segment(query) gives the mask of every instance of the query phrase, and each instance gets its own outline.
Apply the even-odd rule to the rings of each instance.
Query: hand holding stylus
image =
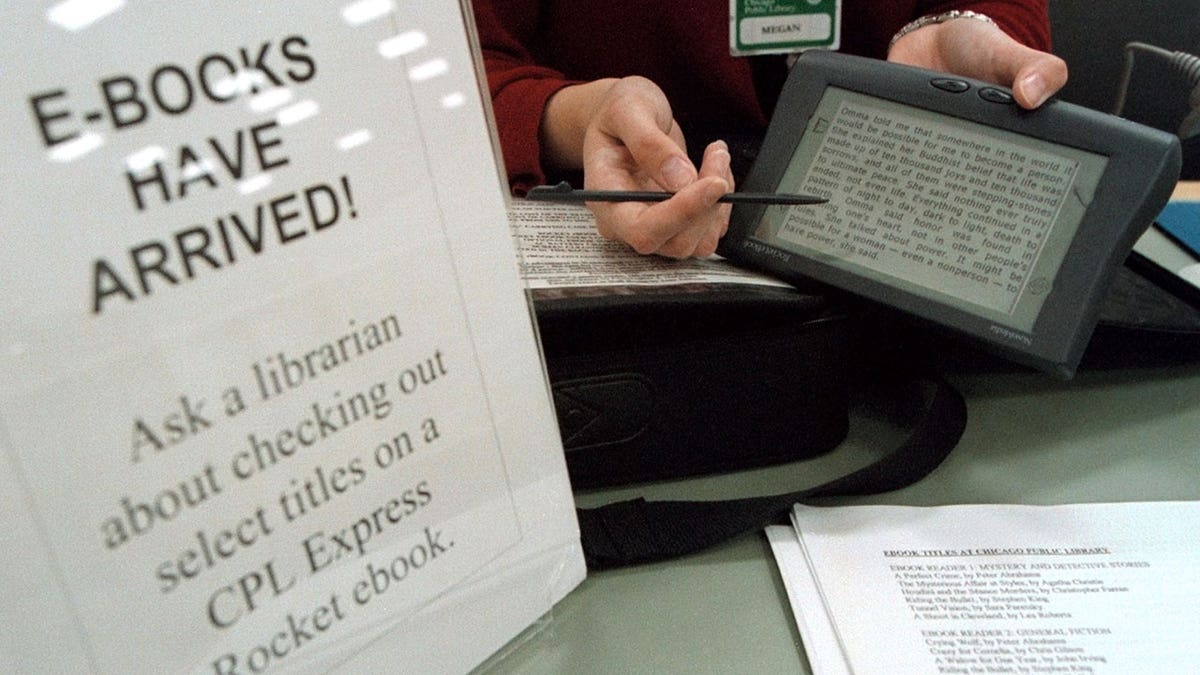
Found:
[[[596,217],[597,231],[606,238],[625,242],[638,252],[675,258],[704,257],[712,254],[728,226],[730,206],[718,200],[734,188],[729,152],[723,141],[708,145],[698,170],[687,157],[684,140],[664,93],[646,78],[628,77],[594,81],[561,89],[548,102],[542,122],[543,149],[549,168],[583,169],[585,189],[673,193],[662,202],[586,202]]]

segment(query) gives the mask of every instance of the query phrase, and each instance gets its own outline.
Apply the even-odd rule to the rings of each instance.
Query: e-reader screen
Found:
[[[799,283],[813,280],[878,302],[962,334],[1014,360],[1068,376],[1080,360],[1115,272],[1167,199],[1180,173],[1180,145],[1173,135],[1055,99],[1032,111],[1021,109],[1008,89],[986,82],[837,53],[815,51],[802,54],[789,75],[754,165],[741,190],[807,194],[827,198],[826,204],[798,206],[735,206],[729,230],[717,251],[729,259]]]
[[[1030,331],[1108,162],[1104,156],[834,87],[827,87],[777,189],[829,198],[829,203],[817,207],[769,208],[753,236],[768,244],[817,257],[829,264],[971,312],[984,314],[999,323],[1024,332]]]

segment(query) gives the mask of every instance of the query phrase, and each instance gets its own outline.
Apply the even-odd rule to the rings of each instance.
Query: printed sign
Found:
[[[48,596],[29,608],[37,618],[69,626],[62,658],[105,672],[196,670],[224,674],[295,666],[373,637],[531,541],[514,494],[511,433],[498,425],[511,398],[545,424],[529,433],[530,456],[565,485],[555,430],[512,261],[500,193],[458,7],[396,9],[390,2],[149,3],[65,1],[46,8],[27,2],[4,8],[2,108],[5,242],[0,253],[0,346],[3,507],[31,537],[22,544],[26,576],[5,575],[3,599]],[[463,238],[459,191],[474,191],[497,231]],[[569,491],[538,526],[555,535],[573,532]],[[10,638],[24,665],[44,664],[20,630]],[[524,361],[496,363],[497,341]]]

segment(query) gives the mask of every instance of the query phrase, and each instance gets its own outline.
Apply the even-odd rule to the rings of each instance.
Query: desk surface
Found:
[[[1032,373],[967,373],[952,378],[968,401],[969,421],[962,441],[946,462],[922,482],[903,490],[853,502],[917,505],[956,503],[1053,503],[1182,500],[1200,500],[1200,365],[1167,369],[1083,372],[1067,383]],[[753,533],[699,555],[676,561],[594,574],[557,606],[538,631],[511,649],[488,672],[504,673],[655,673],[810,672],[784,591],[764,536]],[[856,415],[849,440],[827,457],[742,474],[582,496],[579,501],[586,506],[643,494],[652,499],[712,499],[795,490],[867,462],[882,437],[897,438],[896,433],[864,415]]]

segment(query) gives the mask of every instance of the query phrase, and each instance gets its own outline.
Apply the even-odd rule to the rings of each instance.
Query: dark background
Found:
[[[1125,55],[1125,45],[1132,41],[1144,42],[1173,51],[1181,51],[1200,56],[1200,0],[1049,0],[1055,52],[1067,61],[1071,79],[1059,95],[1062,99],[1106,112],[1114,112]],[[1164,60],[1153,54],[1138,52],[1134,55],[1132,74],[1123,116],[1167,131],[1176,132],[1187,113],[1190,88],[1181,74]],[[1185,143],[1185,178],[1200,178],[1200,137]]]

